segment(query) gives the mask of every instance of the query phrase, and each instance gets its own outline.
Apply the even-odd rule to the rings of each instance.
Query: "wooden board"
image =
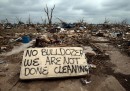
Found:
[[[22,62],[20,75],[20,79],[31,79],[46,78],[50,78],[55,77],[53,78],[60,77],[67,77],[76,76],[85,75],[89,72],[88,71],[87,59],[85,59],[85,54],[84,56],[83,49],[80,47],[54,47],[50,48],[47,47],[43,48],[30,48],[24,51],[23,58]]]

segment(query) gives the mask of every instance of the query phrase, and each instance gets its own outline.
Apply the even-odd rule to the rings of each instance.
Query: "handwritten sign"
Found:
[[[61,77],[66,77],[75,76],[86,75],[88,73],[88,69],[87,60],[85,58],[85,54],[84,56],[83,49],[80,47],[54,47],[50,48],[46,47],[44,48],[30,48],[24,51],[24,53],[22,63],[20,75],[20,79],[31,79],[44,78]]]

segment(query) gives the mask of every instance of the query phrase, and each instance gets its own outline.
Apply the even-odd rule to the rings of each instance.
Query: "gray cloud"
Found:
[[[28,19],[29,13],[33,22],[41,22],[41,17],[46,18],[46,16],[44,12],[44,8],[46,4],[47,4],[50,9],[55,3],[56,7],[54,11],[54,15],[53,20],[56,21],[58,20],[56,18],[58,17],[68,22],[75,22],[83,18],[86,22],[93,23],[101,23],[103,22],[105,18],[109,18],[112,21],[120,21],[123,19],[127,18],[129,23],[130,23],[130,15],[129,17],[130,11],[130,7],[129,5],[130,1],[128,0],[90,0],[83,0],[85,1],[77,0],[1,0],[0,3],[0,20],[7,18],[11,21],[13,22],[17,19],[15,19],[16,16],[22,18],[22,19],[25,23]]]

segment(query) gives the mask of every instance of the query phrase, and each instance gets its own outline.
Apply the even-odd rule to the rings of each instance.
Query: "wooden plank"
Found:
[[[87,60],[85,58],[85,54],[84,56],[83,49],[80,47],[55,47],[51,48],[45,47],[47,48],[30,48],[24,51],[23,59],[22,62],[20,75],[20,79],[31,79],[46,78],[50,78],[55,77],[53,78],[60,77],[66,77],[77,76],[86,75],[88,73],[88,69]]]

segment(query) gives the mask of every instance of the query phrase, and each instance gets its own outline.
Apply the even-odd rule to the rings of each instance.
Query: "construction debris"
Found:
[[[85,74],[85,78],[81,77],[79,77],[82,84],[89,85],[89,83],[93,84],[94,80],[90,80],[92,74],[93,75],[94,73],[94,76],[98,74],[99,75],[105,74],[109,71],[109,64],[107,65],[109,59],[110,62],[111,58],[110,56],[111,56],[109,51],[113,51],[108,45],[117,47],[119,50],[130,55],[130,42],[129,38],[130,32],[128,28],[128,26],[125,26],[123,33],[122,30],[120,26],[119,26],[115,28],[115,25],[99,24],[95,25],[95,24],[76,23],[72,24],[64,22],[60,20],[62,24],[53,24],[50,20],[50,25],[44,24],[22,24],[13,26],[9,24],[1,28],[0,33],[0,54],[3,58],[8,59],[7,63],[7,65],[3,65],[7,62],[0,60],[1,69],[0,70],[0,77],[6,78],[7,76],[6,71],[7,73],[12,72],[12,75],[13,74],[13,70],[16,70],[13,67],[15,64],[17,71],[18,69],[17,73],[15,71],[14,73],[18,74],[19,74],[20,70],[20,66],[22,61],[22,55],[26,56],[23,53],[23,51],[31,49],[37,49],[35,51],[40,49],[53,48],[50,52],[56,48],[69,48],[67,49],[74,47],[82,48],[83,50],[83,54],[86,56],[82,56],[82,60],[78,60],[80,64],[84,58],[84,65],[87,65],[87,68],[86,68],[82,69],[83,73],[82,74],[85,73],[86,69],[87,69],[88,73],[89,74]],[[43,76],[45,77],[43,78],[56,77],[61,77],[59,78],[66,77],[81,76],[80,72],[75,70],[70,70],[72,68],[74,69],[74,66],[67,64],[68,66],[63,67],[63,63],[62,66],[58,68],[59,64],[57,67],[56,63],[57,62],[53,60],[53,61],[49,63],[52,64],[51,66],[47,65],[48,66],[53,68],[49,69],[48,68],[43,69],[35,68],[34,66],[24,66],[26,70],[26,74],[24,75],[25,70],[21,70],[22,74],[21,75],[21,79],[42,78],[41,73],[40,72],[44,71],[48,69],[50,73],[49,75]],[[33,61],[35,65],[36,64],[36,60],[40,60],[37,62],[41,62],[39,67],[42,65],[43,67],[42,61],[46,59],[47,58],[42,58],[46,56],[41,56],[40,52],[42,51],[40,50],[38,55],[26,59],[30,60],[32,58],[32,63]],[[54,68],[53,67],[55,67],[61,72],[56,74],[51,74],[52,73]],[[35,73],[29,68],[27,67],[31,67],[33,68],[34,67]],[[73,75],[69,73],[71,71],[72,73],[74,72],[78,72]],[[82,66],[77,65],[76,67],[82,68],[83,64]],[[12,79],[16,81],[14,82],[19,82],[19,80]],[[39,59],[33,60],[35,57],[39,58]],[[30,76],[30,74],[34,74],[36,75],[34,76]],[[68,56],[64,55],[65,57],[63,58],[65,58],[69,56],[67,53]],[[46,55],[49,59],[51,57],[47,55]],[[52,55],[57,58],[57,55]],[[65,70],[69,68],[69,71]],[[125,81],[128,82],[127,78]],[[24,62],[28,60],[23,60]],[[9,68],[8,65],[9,64],[11,64],[11,66],[9,65]],[[56,59],[54,60],[58,60],[60,59]],[[69,78],[67,79],[71,79],[73,78]],[[39,72],[39,76],[38,73],[36,72]],[[24,65],[24,63],[21,64]],[[30,50],[33,51],[35,50]],[[78,55],[78,50],[77,53]],[[66,75],[63,74],[68,74]]]
[[[80,80],[82,84],[86,85],[90,83],[92,82],[90,81],[85,80],[87,79],[82,78]]]

